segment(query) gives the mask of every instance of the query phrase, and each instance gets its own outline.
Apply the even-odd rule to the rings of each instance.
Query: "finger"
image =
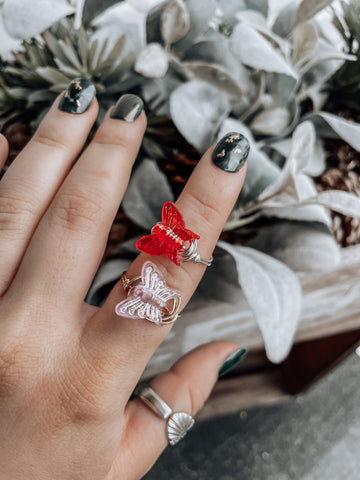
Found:
[[[120,281],[113,289],[104,305],[89,322],[84,333],[83,341],[95,362],[99,363],[103,351],[107,351],[107,357],[117,360],[121,365],[127,365],[117,377],[119,384],[128,388],[122,388],[125,403],[133,386],[137,381],[150,357],[169,332],[170,326],[160,327],[144,320],[136,320],[117,317],[114,311],[115,305],[126,296]],[[232,136],[228,135],[221,140],[217,146],[209,149],[200,161],[192,174],[176,204],[183,215],[187,228],[200,235],[198,250],[203,258],[210,257],[226,220],[232,209],[241,189],[245,176],[246,169],[244,165],[246,153],[236,154],[240,169],[238,172],[230,173],[218,168],[211,157],[223,149],[223,143]],[[165,277],[168,286],[182,295],[181,307],[183,309],[195,290],[205,270],[204,265],[187,263],[177,266],[165,257],[151,257],[141,253],[128,270],[127,277],[131,279],[139,275],[144,261],[149,259],[158,265]]]
[[[9,148],[8,142],[4,135],[0,134],[0,173],[6,161],[8,156]]]
[[[57,99],[45,117],[31,140],[10,166],[0,183],[0,254],[2,265],[0,276],[0,294],[4,293],[18,266],[37,224],[47,208],[81,150],[96,118],[98,110],[97,102],[93,101],[95,97],[95,87],[86,80],[76,80],[71,83],[63,95]],[[74,101],[74,82],[82,88]]]
[[[180,359],[169,371],[154,378],[151,382],[151,386],[154,390],[171,408],[175,412],[184,412],[194,416],[202,407],[218,378],[219,371],[229,356],[234,357],[233,352],[238,351],[238,346],[230,342],[213,342],[199,347]],[[123,434],[116,461],[114,466],[115,472],[123,471],[123,479],[141,478],[151,467],[168,444],[166,428],[166,421],[162,419],[146,406],[142,400],[137,398],[128,403],[125,413]],[[141,450],[141,460],[132,452]],[[124,476],[124,465],[127,470]]]
[[[109,112],[89,146],[83,153],[62,185],[36,231],[22,263],[14,285],[36,285],[36,289],[47,292],[49,298],[53,298],[55,292],[62,302],[81,305],[101,260],[111,226],[128,183],[132,167],[138,153],[146,126],[146,117],[143,111],[143,104],[139,97],[126,94],[118,103],[110,115]],[[66,282],[64,282],[64,267],[66,271]]]

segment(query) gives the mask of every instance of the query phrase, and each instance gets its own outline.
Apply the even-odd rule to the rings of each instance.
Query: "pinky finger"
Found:
[[[0,134],[0,173],[7,159],[9,151],[9,145],[7,140],[4,135]]]
[[[235,366],[244,355],[244,350],[239,348],[235,343],[224,341],[219,341],[200,346],[183,357],[167,372],[158,376],[151,381],[151,387],[171,408],[173,412],[184,412],[193,416],[197,414],[208,397],[218,378],[219,371],[230,364]],[[120,478],[128,480],[141,478],[151,468],[168,444],[166,428],[166,421],[159,417],[138,398],[128,403],[125,413],[123,434],[118,457],[115,464],[115,478]]]

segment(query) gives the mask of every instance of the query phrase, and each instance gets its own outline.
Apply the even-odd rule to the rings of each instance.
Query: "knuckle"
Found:
[[[85,233],[92,229],[97,225],[102,209],[102,203],[99,199],[99,195],[94,194],[90,195],[83,192],[79,189],[75,191],[70,191],[60,194],[49,211],[50,217],[50,223],[57,225],[68,231]]]
[[[182,397],[184,402],[187,406],[188,411],[191,415],[195,415],[203,406],[208,396],[208,394],[200,385],[195,383],[191,383],[188,378],[183,376],[182,374],[177,371],[176,364],[170,371],[171,375],[173,375],[175,379],[174,383],[178,386],[179,392],[178,396]]]
[[[54,137],[40,128],[35,134],[32,140],[33,143],[41,147],[44,147],[52,152],[54,151],[54,149],[63,151],[63,150],[67,151],[68,147],[67,142],[64,142],[58,138],[58,136]]]
[[[216,196],[210,195],[205,200],[202,198],[200,193],[194,190],[195,191],[190,192],[192,208],[192,211],[197,213],[201,222],[206,224],[211,227],[219,222],[219,220],[225,221],[223,213],[219,208],[219,202],[216,201]]]
[[[0,398],[4,398],[12,396],[22,387],[23,381],[26,376],[27,363],[26,354],[22,345],[12,345],[10,344],[0,349]]]
[[[25,225],[26,225],[30,222],[33,215],[31,203],[28,201],[17,197],[13,195],[2,195],[0,198],[0,232],[9,232],[13,233],[23,230]]]

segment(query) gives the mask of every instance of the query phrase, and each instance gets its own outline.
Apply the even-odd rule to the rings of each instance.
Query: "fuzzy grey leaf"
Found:
[[[290,351],[300,316],[302,295],[300,283],[295,273],[284,264],[273,258],[249,247],[232,246],[224,242],[218,242],[218,246],[222,248],[232,255],[236,264],[239,282],[252,309],[264,339],[265,347],[268,358],[274,363],[278,363],[284,360]]]
[[[300,25],[294,30],[294,50],[292,55],[293,63],[297,67],[307,61],[311,58],[315,50],[317,44],[318,38],[318,34],[315,26],[312,23],[308,22]]]
[[[296,271],[330,270],[337,267],[341,258],[340,248],[333,236],[328,229],[316,223],[296,221],[292,222],[279,220],[267,225],[266,228],[258,229],[255,236],[249,241],[248,246],[254,248],[274,257]]]
[[[85,27],[88,27],[92,20],[101,13],[113,6],[123,1],[124,0],[85,0],[83,8],[82,22]]]
[[[235,26],[230,39],[230,47],[234,55],[244,64],[253,68],[270,72],[274,72],[283,73],[296,78],[296,74],[291,66],[286,60],[282,54],[278,51],[259,33],[255,29],[244,23],[240,23]]]
[[[202,34],[208,30],[210,21],[214,18],[217,5],[215,0],[207,0],[205,4],[197,0],[186,0],[186,6],[189,12],[190,20],[190,27],[187,34],[175,44],[175,50],[180,51],[185,51],[191,48],[193,44]]]
[[[274,164],[267,156],[267,155],[258,149],[250,130],[243,123],[231,118],[227,118],[222,124],[217,136],[218,140],[227,133],[231,131],[236,131],[246,136],[250,144],[250,151],[247,164],[247,173],[245,180],[239,199],[239,204],[242,205],[255,201],[262,192],[278,178],[280,171],[279,167]]]
[[[292,201],[307,198],[312,195],[312,184],[310,179],[301,173],[307,166],[309,161],[312,157],[315,147],[315,134],[314,129],[310,122],[304,122],[296,128],[293,135],[290,154],[279,176],[259,197],[259,201],[272,200],[266,205],[274,207],[279,204],[282,206],[292,200]],[[278,193],[282,194],[276,198],[271,198]]]
[[[308,203],[317,203],[329,208],[342,214],[358,218],[360,217],[360,198],[350,193],[338,190],[328,190],[320,193],[316,196],[308,200]]]
[[[139,73],[146,77],[151,78],[160,78],[164,77],[168,69],[168,55],[160,44],[156,43],[151,43],[146,46],[144,50],[139,54],[135,63],[134,70]]]
[[[269,5],[269,4],[268,0],[246,0],[246,4],[248,9],[260,12],[266,19],[268,15]]]
[[[228,97],[225,93],[220,91],[208,83],[199,80],[196,80],[186,83],[178,87],[170,96],[170,110],[172,119],[180,132],[186,139],[191,144],[202,154],[211,144],[214,138],[216,132],[223,119],[230,113],[230,105]]]
[[[86,300],[88,304],[99,306],[102,304],[108,292],[103,292],[108,285],[108,291],[114,283],[119,280],[123,272],[127,270],[130,265],[132,261],[131,259],[116,258],[106,262],[99,268],[87,296]]]
[[[283,107],[273,107],[268,109],[264,110],[257,114],[251,123],[251,130],[257,134],[268,135],[274,136],[281,135],[283,131],[287,128],[290,122],[290,113],[288,109]]]
[[[261,208],[262,215],[266,217],[293,220],[298,221],[317,222],[327,226],[327,227],[331,228],[332,224],[331,218],[328,212],[323,206],[314,204],[315,205],[309,205],[297,204],[299,205],[294,205],[270,207],[262,205]]]
[[[161,219],[161,212],[163,204],[167,201],[173,200],[173,193],[164,174],[159,169],[154,161],[144,159],[140,166],[137,168],[132,177],[122,202],[122,206],[127,216],[134,222],[145,229],[151,229],[152,226]]]
[[[333,114],[325,112],[317,112],[319,113],[310,114],[308,117],[309,119],[314,121],[316,126],[320,128],[320,135],[323,121],[325,121],[337,135],[358,151],[360,151],[360,124],[350,121],[341,118]]]
[[[302,0],[296,12],[293,24],[293,28],[294,27],[312,18],[319,12],[331,4],[335,0],[318,0],[314,2],[313,0]]]
[[[226,92],[231,96],[239,99],[243,93],[239,83],[224,67],[206,62],[196,61],[191,62],[182,62],[182,66],[193,73],[197,77],[205,81]]]
[[[161,15],[161,34],[164,41],[167,46],[179,40],[185,36],[188,32],[190,27],[190,17],[186,5],[183,0],[171,0],[167,5],[163,11]]]
[[[70,14],[74,13],[74,8],[65,0],[31,0],[6,0],[3,5],[2,10],[3,21],[7,31],[13,37],[23,39],[29,39],[41,33],[58,21]]]
[[[273,31],[278,35],[282,37],[286,37],[290,32],[293,25],[295,15],[297,8],[298,2],[291,0],[281,9],[273,24]]]

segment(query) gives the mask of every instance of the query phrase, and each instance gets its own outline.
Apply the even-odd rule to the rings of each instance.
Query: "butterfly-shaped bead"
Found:
[[[180,265],[182,258],[182,253],[188,248],[192,241],[201,238],[197,234],[185,228],[185,224],[181,214],[173,202],[166,202],[163,207],[162,212],[162,222],[156,224],[153,228],[150,235],[140,238],[136,243],[136,248],[145,253],[156,256],[165,255],[177,265]]]
[[[127,291],[128,297],[116,305],[115,309],[115,313],[120,316],[133,319],[145,319],[159,325],[171,323],[177,319],[181,298],[179,293],[169,288],[166,284],[165,278],[155,265],[152,262],[148,261],[142,265],[141,277],[131,281],[127,280],[129,287]],[[167,307],[170,302],[172,304],[172,308]]]

